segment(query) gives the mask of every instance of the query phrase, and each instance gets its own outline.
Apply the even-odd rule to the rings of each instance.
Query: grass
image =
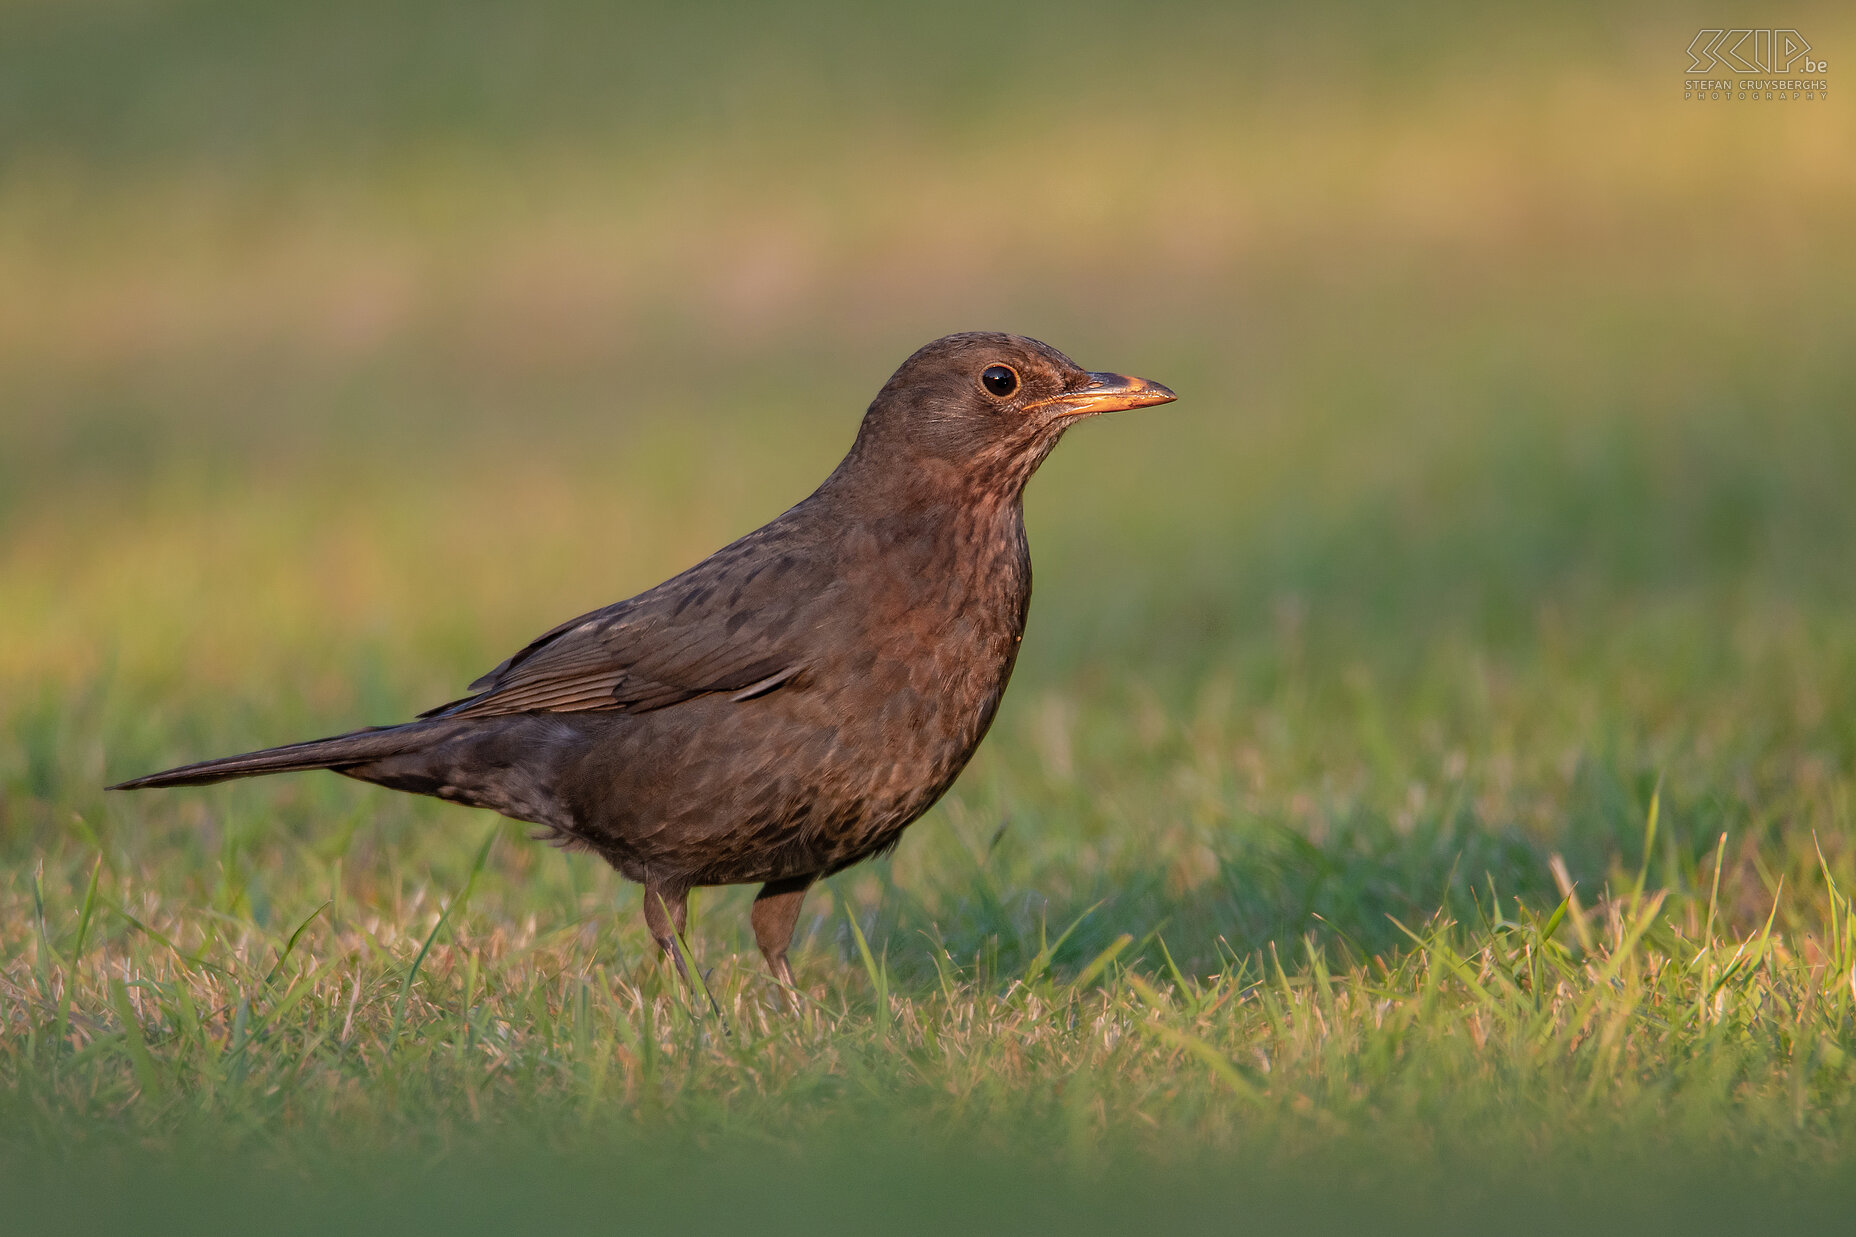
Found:
[[[568,5],[297,9],[196,4],[13,6],[0,16],[0,724],[0,1172],[12,1211],[41,1227],[470,1228],[534,1222],[946,1228],[1597,1226],[1629,1232],[1794,1227],[1848,1214],[1854,1148],[1856,540],[1851,132],[1842,105],[1692,109],[1678,100],[1688,17],[1653,7],[1525,18],[1322,6],[1292,17],[1186,6],[988,13],[596,11]],[[1180,405],[1090,424],[1062,444],[1028,498],[1038,590],[1019,674],[981,756],[891,859],[842,873],[809,900],[793,958],[805,999],[786,1014],[744,930],[750,890],[700,893],[689,938],[721,1011],[691,1001],[653,956],[634,888],[493,818],[319,776],[113,797],[103,782],[182,760],[396,719],[438,701],[559,618],[644,588],[800,498],[842,452],[860,407],[903,354],[943,330],[1000,324],[1177,388]],[[1849,26],[1828,7],[1794,19],[1820,48]]]

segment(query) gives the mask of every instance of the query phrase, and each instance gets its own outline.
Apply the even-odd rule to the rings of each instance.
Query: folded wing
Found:
[[[421,716],[482,717],[534,711],[650,711],[706,694],[728,692],[745,701],[793,682],[805,668],[807,646],[836,591],[810,565],[802,549],[780,547],[777,537],[757,537],[738,542],[681,575],[639,596],[586,614],[551,630],[471,685],[475,694],[427,712]]]

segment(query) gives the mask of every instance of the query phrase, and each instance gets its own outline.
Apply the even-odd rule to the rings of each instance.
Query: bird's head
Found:
[[[916,469],[931,483],[953,483],[1014,499],[1068,426],[1096,414],[1170,402],[1177,397],[1163,385],[1119,374],[1086,371],[1057,350],[1035,339],[1003,333],[967,332],[943,337],[916,351],[888,380],[868,409],[847,466]]]

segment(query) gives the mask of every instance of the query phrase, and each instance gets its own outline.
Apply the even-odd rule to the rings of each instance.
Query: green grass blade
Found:
[[[396,1004],[389,1044],[396,1044],[402,1029],[406,1002],[426,957],[440,933],[455,912],[467,902],[502,827],[499,823],[488,830],[476,853],[463,888],[444,909],[420,948],[402,983]]]

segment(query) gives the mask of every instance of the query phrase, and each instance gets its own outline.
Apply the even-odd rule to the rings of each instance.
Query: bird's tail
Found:
[[[119,790],[202,785],[247,776],[321,769],[340,769],[403,753],[432,741],[434,723],[416,722],[405,725],[364,729],[342,735],[189,764],[115,784],[106,789]]]

